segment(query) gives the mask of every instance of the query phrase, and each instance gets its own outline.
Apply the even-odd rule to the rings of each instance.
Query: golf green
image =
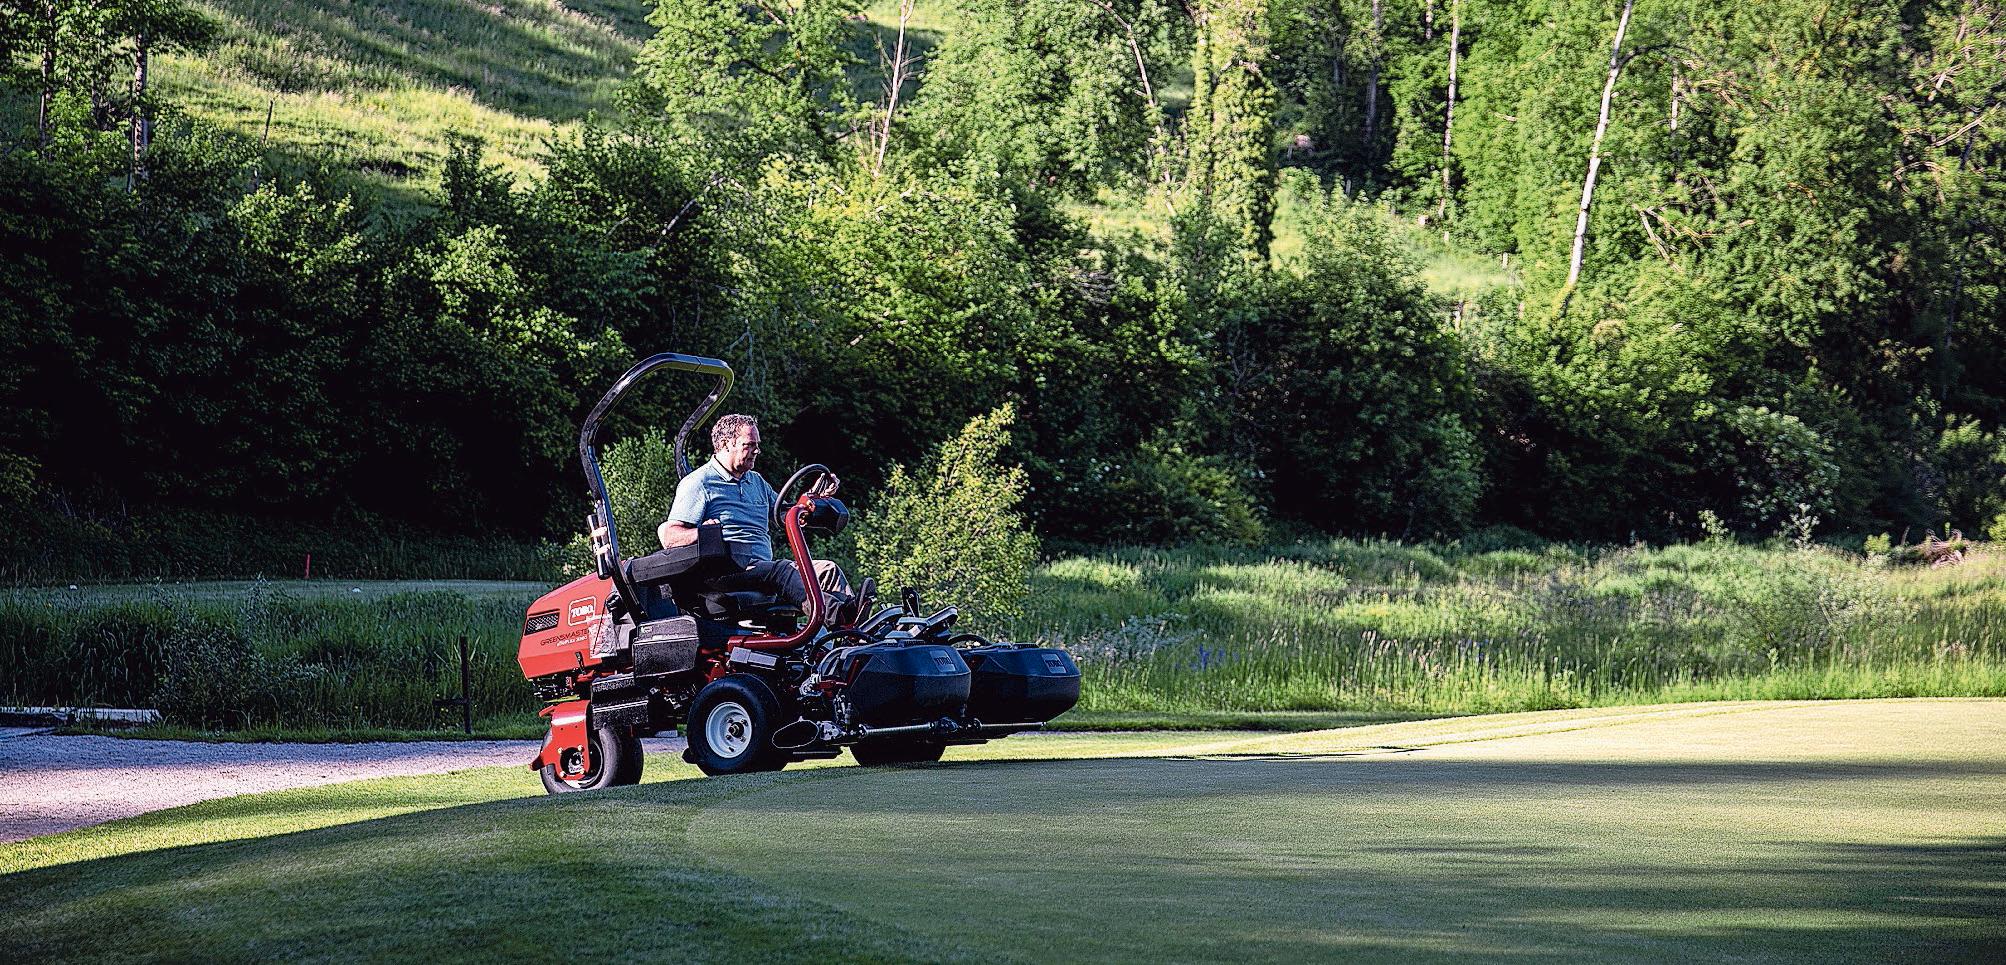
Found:
[[[1261,740],[1173,758],[968,765],[772,787],[704,811],[690,830],[715,862],[763,883],[925,936],[1029,957],[1110,960],[1577,957],[1595,961],[1754,958],[1913,960],[2006,955],[2006,702],[1880,701],[1848,703],[1712,705],[1554,720],[1535,715],[1425,722]]]
[[[2001,960],[2006,957],[2006,700],[1711,703],[1445,719],[1286,735],[1051,735],[953,751],[945,764],[882,771],[830,766],[733,779],[690,780],[687,766],[656,756],[645,786],[559,798],[524,796],[535,782],[515,768],[351,784],[212,802],[0,849],[0,946],[24,960],[481,960],[557,957],[662,960],[1500,960]]]

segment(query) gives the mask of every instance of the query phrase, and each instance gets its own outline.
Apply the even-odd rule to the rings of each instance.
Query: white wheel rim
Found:
[[[578,789],[585,789],[597,776],[604,766],[603,757],[603,750],[595,734],[588,738],[591,763],[584,774],[577,778],[559,778],[560,782],[568,786]]]
[[[705,721],[705,736],[711,750],[722,758],[737,758],[746,752],[752,741],[752,720],[748,711],[740,704],[734,701],[724,701],[713,708]]]

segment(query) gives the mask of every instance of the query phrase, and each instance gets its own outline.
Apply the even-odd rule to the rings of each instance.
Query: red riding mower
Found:
[[[696,543],[624,559],[596,453],[602,417],[642,376],[659,369],[713,375],[718,383],[682,424],[673,443],[678,471],[690,472],[684,445],[690,432],[713,415],[734,383],[733,371],[720,360],[666,353],[646,358],[621,377],[585,418],[578,450],[595,509],[587,521],[597,571],[546,594],[529,608],[518,656],[524,675],[550,704],[543,712],[552,725],[541,752],[530,763],[551,793],[637,783],[642,772],[642,738],[687,724],[687,760],[709,775],[778,770],[792,761],[833,758],[846,746],[863,766],[937,761],[949,745],[974,744],[1040,727],[1077,703],[1079,669],[1063,650],[991,642],[954,629],[958,611],[950,605],[925,614],[911,589],[899,603],[872,612],[868,579],[849,624],[825,628],[827,604],[815,579],[806,532],[840,530],[849,513],[818,485],[826,467],[807,465],[780,487],[773,513],[807,585],[805,606],[797,608],[756,593],[715,591],[708,581],[736,569],[717,525],[700,527]]]

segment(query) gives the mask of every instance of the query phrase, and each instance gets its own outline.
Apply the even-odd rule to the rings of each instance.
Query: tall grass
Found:
[[[112,518],[67,515],[52,511],[0,512],[0,582],[15,584],[102,583],[137,580],[285,579],[308,576],[346,580],[375,579],[551,580],[559,575],[560,549],[504,538],[428,533],[390,521],[359,518],[314,524],[198,511],[168,511]]]
[[[1587,550],[1563,547],[1467,553],[1390,543],[1338,540],[1264,550],[1137,550],[1060,560],[1041,570],[1033,611],[1014,631],[1067,646],[1079,657],[1087,676],[1084,708],[1123,711],[1387,710],[1471,713],[1678,700],[2006,694],[2006,561],[1983,551],[1958,567],[1937,571],[1881,568],[1838,551],[1773,549],[1721,544]]]
[[[1938,570],[1884,567],[1841,552],[1708,544],[1650,548],[1546,547],[1483,552],[1372,541],[1329,540],[1258,549],[1133,549],[1057,559],[1036,571],[1029,611],[1011,626],[970,628],[1067,647],[1086,673],[1083,710],[1149,714],[1319,712],[1475,713],[1682,700],[1899,696],[2006,696],[2006,557],[1982,547],[1958,566]],[[157,705],[178,725],[246,731],[423,729],[446,723],[431,701],[458,692],[456,641],[464,634],[474,646],[473,697],[490,733],[533,728],[536,701],[513,660],[522,617],[540,584],[358,586],[262,583],[18,591],[0,594],[0,698],[11,703]]]
[[[538,705],[514,662],[523,614],[538,590],[472,594],[454,591],[415,591],[361,599],[304,596],[280,584],[259,583],[242,595],[191,595],[165,584],[130,599],[84,598],[72,603],[53,593],[0,596],[0,698],[12,704],[158,706],[170,722],[197,727],[429,728],[442,722],[433,700],[459,694],[458,640],[466,637],[472,651],[471,697],[481,717],[526,720]]]

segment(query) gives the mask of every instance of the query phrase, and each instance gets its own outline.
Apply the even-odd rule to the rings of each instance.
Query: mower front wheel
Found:
[[[787,757],[772,744],[772,736],[780,717],[779,701],[765,681],[747,674],[730,674],[707,685],[699,692],[687,718],[688,747],[684,759],[711,776],[778,770],[786,765]]]
[[[637,784],[641,776],[643,765],[643,747],[640,739],[631,728],[599,727],[589,731],[590,763],[585,773],[576,779],[561,778],[552,764],[540,768],[540,776],[548,793],[555,794]]]

